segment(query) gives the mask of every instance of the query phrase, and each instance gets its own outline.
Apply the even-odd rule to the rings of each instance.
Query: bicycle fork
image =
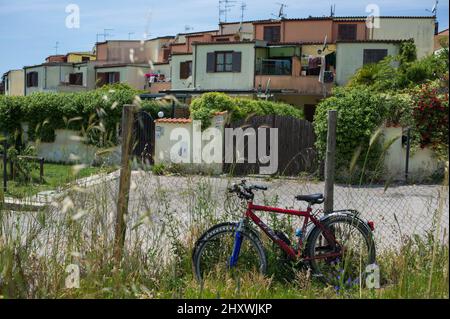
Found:
[[[244,219],[242,219],[239,223],[236,231],[235,236],[232,254],[229,260],[229,268],[232,268],[236,266],[238,259],[240,251],[243,238],[242,231],[244,223]]]

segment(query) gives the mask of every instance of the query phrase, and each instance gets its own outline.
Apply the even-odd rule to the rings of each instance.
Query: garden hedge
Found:
[[[22,97],[0,96],[0,134],[6,133],[10,136],[14,136],[21,131],[21,123],[28,123],[29,127],[28,131],[29,139],[33,141],[52,142],[55,137],[55,129],[70,129],[80,131],[85,138],[87,143],[99,146],[104,146],[117,143],[116,136],[117,128],[120,123],[123,105],[138,102],[144,110],[148,111],[155,119],[160,109],[167,115],[171,113],[172,104],[149,100],[137,101],[140,92],[122,84],[120,85],[106,86],[93,91],[77,93],[34,93],[28,96]]]
[[[233,98],[223,93],[214,92],[210,93],[206,93],[192,101],[190,108],[192,119],[201,120],[202,124],[202,128],[206,128],[210,126],[212,116],[217,112],[228,111],[230,114],[232,121],[244,118],[253,115],[284,115],[302,119],[303,115],[302,111],[286,103],[261,100],[257,100],[242,98]]]

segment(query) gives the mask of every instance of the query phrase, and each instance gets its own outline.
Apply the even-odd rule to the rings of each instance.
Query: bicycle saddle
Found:
[[[303,201],[307,202],[311,204],[319,204],[323,203],[324,199],[324,198],[323,194],[319,193],[318,194],[304,195],[299,195],[295,197],[296,200]]]

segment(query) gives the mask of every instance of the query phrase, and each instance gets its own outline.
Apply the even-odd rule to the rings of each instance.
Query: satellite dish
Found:
[[[165,117],[164,116],[164,112],[163,111],[159,111],[158,113],[158,117],[161,118]]]

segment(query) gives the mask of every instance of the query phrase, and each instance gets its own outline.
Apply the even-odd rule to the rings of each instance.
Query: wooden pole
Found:
[[[115,262],[120,263],[123,253],[126,231],[126,218],[128,211],[128,207],[131,173],[131,151],[134,119],[135,113],[137,109],[136,105],[124,105],[122,115],[122,123],[121,146],[122,153],[121,156],[121,164],[119,186],[119,190],[117,206],[117,212],[115,224],[114,254]]]
[[[7,183],[8,179],[7,172],[7,150],[8,146],[7,141],[5,136],[5,140],[3,142],[3,185],[4,193],[8,192],[7,191]]]
[[[337,115],[337,111],[333,110],[328,110],[328,121],[327,142],[327,146],[325,164],[325,186],[324,195],[325,199],[324,204],[324,210],[325,214],[329,213],[333,211],[334,203],[334,182],[335,164],[336,142]]]

